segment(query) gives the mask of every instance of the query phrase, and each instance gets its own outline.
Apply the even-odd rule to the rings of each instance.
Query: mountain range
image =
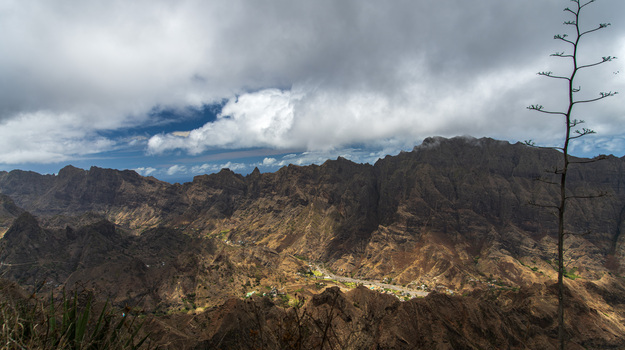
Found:
[[[308,329],[307,345],[334,348],[555,348],[555,271],[557,218],[549,207],[557,203],[559,188],[555,185],[560,152],[485,138],[459,137],[448,139],[433,136],[409,152],[383,158],[373,164],[357,164],[342,158],[311,166],[290,165],[270,174],[255,170],[246,177],[225,169],[216,174],[196,176],[191,183],[171,184],[127,170],[62,168],[55,176],[23,171],[0,172],[0,275],[29,293],[83,287],[119,306],[132,305],[154,318],[146,325],[157,344],[176,344],[188,348],[294,348],[282,335]],[[575,159],[569,171],[569,194],[580,198],[570,200],[566,216],[567,322],[571,348],[618,348],[625,345],[625,183],[625,158],[608,156],[603,159]],[[410,298],[398,292],[403,289],[430,293],[424,298]],[[320,331],[320,323],[334,328],[333,338]],[[358,285],[389,285],[376,291]]]

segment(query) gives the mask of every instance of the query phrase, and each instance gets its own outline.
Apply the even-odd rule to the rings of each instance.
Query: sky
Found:
[[[562,118],[529,110],[525,107],[537,103],[550,110],[562,110],[567,104],[567,87],[564,81],[535,74],[545,70],[564,75],[570,73],[570,60],[549,56],[555,52],[571,53],[571,46],[552,37],[556,34],[573,33],[563,22],[573,18],[563,8],[577,6],[570,0],[450,0],[440,1],[410,0],[301,0],[140,0],[134,1],[0,0],[0,170],[21,169],[53,174],[68,164],[87,169],[92,166],[126,169],[171,182],[189,182],[195,175],[217,172],[223,167],[245,175],[257,167],[267,173],[289,164],[317,164],[341,156],[360,163],[374,163],[378,158],[411,150],[429,136],[462,136],[487,137],[514,142],[530,140],[545,146],[561,145],[565,125]],[[579,24],[584,31],[608,22],[608,27],[583,37],[579,49],[580,64],[593,63],[608,55],[623,58],[580,71],[575,80],[580,100],[597,97],[600,92],[621,91],[620,95],[575,107],[574,117],[586,121],[585,126],[597,132],[575,141],[570,153],[590,157],[600,154],[625,155],[625,0],[599,0],[583,8]]]

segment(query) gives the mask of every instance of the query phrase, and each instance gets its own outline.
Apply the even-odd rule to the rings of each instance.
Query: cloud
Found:
[[[187,173],[187,169],[186,166],[182,165],[176,165],[178,164],[168,167],[166,171],[166,173],[167,175],[172,176],[178,174],[185,174]]]
[[[275,89],[267,89],[251,94],[246,94],[231,100],[224,106],[216,121],[209,123],[198,129],[192,130],[186,135],[178,132],[153,136],[148,143],[148,149],[155,155],[171,149],[183,149],[192,154],[199,154],[211,147],[233,148],[260,147],[267,146],[285,148],[289,147],[293,144],[289,141],[288,132],[294,118],[293,105],[299,97],[290,91],[283,91]]]
[[[149,176],[157,172],[157,169],[152,167],[141,167],[134,169],[136,172],[143,176]]]
[[[191,169],[191,174],[195,175],[200,174],[204,174],[216,172],[222,169],[229,169],[235,172],[247,169],[248,165],[241,163],[228,162],[221,165],[206,163],[201,165],[193,166]]]
[[[373,164],[379,159],[389,155],[396,155],[402,150],[394,147],[384,148],[379,148],[372,149],[368,147],[366,148],[346,148],[338,150],[324,151],[309,151],[296,154],[288,154],[283,156],[279,159],[273,158],[266,158],[261,162],[255,164],[251,164],[246,168],[249,169],[254,166],[269,170],[271,171],[281,167],[288,166],[289,164],[298,165],[305,165],[314,164],[321,165],[329,159],[335,159],[339,157],[345,158],[357,163],[366,163]]]
[[[96,134],[79,118],[72,114],[58,114],[42,111],[33,113],[20,113],[13,118],[0,122],[0,159],[0,163],[10,164],[23,163],[49,163],[63,161],[78,156],[82,156],[112,149],[116,146],[115,142]]]
[[[490,136],[513,141],[531,139],[554,145],[560,141],[560,121],[527,111],[525,107],[533,103],[545,103],[556,109],[561,108],[566,100],[565,90],[551,82],[537,79],[536,71],[555,67],[548,54],[560,48],[550,38],[553,31],[558,32],[563,29],[551,17],[561,11],[533,13],[527,4],[496,3],[479,1],[472,6],[460,4],[403,9],[412,16],[420,17],[420,24],[408,23],[408,18],[389,7],[375,14],[359,9],[347,14],[344,23],[354,24],[363,36],[341,36],[345,32],[352,33],[341,24],[330,22],[338,27],[336,38],[320,42],[316,58],[311,64],[316,75],[305,75],[303,80],[292,81],[289,89],[263,89],[232,97],[225,106],[220,119],[191,131],[187,138],[165,133],[151,137],[147,149],[156,155],[180,148],[194,155],[215,148],[267,147],[280,149],[297,148],[312,151],[339,149],[356,144],[387,143],[400,144],[409,149],[424,138],[432,135],[453,136],[461,135]],[[609,125],[619,122],[625,123],[625,112],[617,101],[592,107],[601,115],[592,122]],[[528,26],[514,18],[522,14],[533,17],[537,26]],[[592,78],[583,91],[601,91]],[[599,37],[598,41],[609,49],[615,46]],[[607,133],[621,132],[614,128],[605,127]],[[612,79],[615,89],[624,83]],[[557,8],[560,3],[550,2],[547,6]],[[378,19],[388,27],[378,28]],[[590,60],[589,51],[580,55]],[[336,59],[333,63],[328,62],[327,56]],[[324,28],[319,33],[326,40]],[[365,29],[364,23],[374,24]]]
[[[268,158],[264,158],[261,164],[263,166],[272,166],[277,163],[277,160],[275,158],[271,158],[267,157]]]
[[[623,149],[625,149],[625,137],[621,136],[608,137],[598,136],[592,139],[580,139],[579,141],[572,144],[572,153],[591,154],[598,155],[596,154],[615,153],[622,153]]]
[[[142,176],[154,176],[166,178],[175,177],[177,178],[196,175],[215,173],[223,169],[229,169],[235,172],[247,172],[252,164],[248,164],[236,162],[227,162],[225,163],[207,163],[191,165],[176,164],[164,167],[140,167],[133,169]]]
[[[565,31],[562,0],[495,1],[489,0],[432,2],[355,0],[306,2],[251,0],[180,1],[150,0],[70,3],[58,0],[0,2],[0,52],[0,82],[0,138],[23,136],[23,140],[1,141],[0,162],[57,161],[110,151],[124,145],[109,132],[158,124],[151,110],[162,108],[182,111],[187,107],[226,101],[220,118],[193,130],[164,130],[148,139],[148,152],[159,155],[176,149],[196,156],[211,149],[263,147],[321,152],[367,143],[379,149],[404,145],[409,148],[428,135],[471,135],[556,142],[561,123],[528,112],[523,108],[530,103],[561,105],[561,87],[537,78],[534,72],[559,68],[549,54],[566,48],[551,39],[553,34]],[[625,26],[621,25],[625,1],[607,0],[589,6],[581,21],[589,26],[606,21],[615,24],[588,39],[581,54],[585,61],[604,55],[624,56]],[[614,136],[625,122],[621,96],[581,111],[591,113],[588,126]],[[622,61],[582,76],[584,93],[605,90],[625,90],[624,73]],[[37,124],[47,125],[49,136]]]
[[[526,69],[508,69],[477,77],[470,88],[429,80],[403,80],[403,90],[391,94],[373,90],[336,90],[311,84],[298,85],[289,90],[268,89],[245,94],[231,100],[226,104],[217,120],[189,132],[188,136],[170,133],[153,136],[148,143],[148,149],[154,155],[181,148],[191,154],[200,154],[208,149],[227,148],[267,147],[281,149],[295,148],[313,151],[325,151],[343,148],[355,144],[392,144],[410,148],[429,135],[455,136],[465,134],[480,136],[489,132],[498,132],[501,137],[511,137],[520,130],[531,130],[528,121],[539,125],[537,116],[526,116],[514,119],[502,119],[500,115],[518,110],[524,113],[526,105],[512,97],[526,89],[530,89],[534,73]]]

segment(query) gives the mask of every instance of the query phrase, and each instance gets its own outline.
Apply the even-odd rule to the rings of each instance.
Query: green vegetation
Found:
[[[313,271],[311,269],[307,268],[300,268],[297,273],[305,277],[313,277],[315,276]]]
[[[206,234],[206,237],[210,238],[211,236],[217,239],[224,240],[226,240],[226,236],[230,233],[230,229],[227,229],[219,231],[219,233],[212,233]]]
[[[289,306],[290,302],[290,298],[291,299],[288,294],[279,294],[278,296],[277,294],[278,301],[279,299],[279,304],[281,304],[283,306]]]
[[[573,269],[567,270],[568,269],[564,268],[564,277],[574,280],[578,278],[580,278],[580,276],[576,274],[577,270],[577,267],[571,268]]]
[[[361,285],[360,283],[352,282],[342,282],[343,284],[344,285],[349,288],[355,288],[359,286],[360,285]]]
[[[0,322],[3,326],[0,331],[0,349],[134,349],[145,348],[148,336],[138,337],[143,324],[135,324],[136,317],[112,309],[107,301],[100,312],[95,312],[92,297],[83,293],[76,293],[68,297],[64,292],[60,301],[55,301],[52,294],[48,300],[32,297],[27,300],[3,300],[0,304]]]
[[[321,282],[316,282],[315,285],[315,289],[318,290],[324,287],[325,285],[325,283]]]

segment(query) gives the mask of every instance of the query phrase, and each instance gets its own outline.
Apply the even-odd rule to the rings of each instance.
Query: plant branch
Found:
[[[597,101],[605,98],[614,96],[618,94],[618,92],[614,92],[610,91],[611,92],[601,92],[599,97],[593,99],[585,100],[574,101],[573,104],[588,103]]]
[[[540,182],[552,185],[559,185],[559,183],[544,179],[545,178],[540,177],[536,177],[535,179],[534,177],[534,181],[540,181]]]
[[[571,128],[584,123],[586,122],[583,120],[574,119],[569,122],[569,127],[571,127]]]
[[[559,209],[559,206],[555,205],[551,205],[547,204],[537,203],[536,201],[532,200],[531,200],[527,203],[533,206],[544,208],[555,209]]]
[[[553,114],[566,116],[568,114],[564,112],[560,112],[544,110],[544,107],[541,105],[531,105],[525,108],[547,114]]]
[[[533,140],[527,140],[523,142],[525,143],[524,144],[531,147],[541,149],[560,150],[562,150],[562,148],[557,146],[537,146]]]
[[[552,54],[549,56],[555,57],[572,58],[575,56],[568,54],[563,53],[565,52],[556,52]]]
[[[571,41],[565,38],[569,36],[566,34],[556,34],[555,36],[554,34],[554,39],[561,40],[570,44],[574,46],[576,45],[575,42]]]
[[[586,195],[576,195],[566,196],[565,199],[592,199],[604,197],[609,195],[609,193],[604,191],[596,194]]]
[[[543,76],[556,79],[560,79],[570,81],[570,78],[568,77],[560,76],[556,76],[550,71],[546,72],[538,72],[537,75]]]
[[[587,34],[594,32],[607,27],[608,26],[612,24],[610,23],[600,23],[599,26],[593,29],[589,30],[585,32],[580,33],[579,37],[580,37]]]
[[[606,57],[602,57],[602,61],[597,62],[590,64],[584,65],[577,67],[578,70],[596,66],[607,62],[611,62],[613,60],[617,59],[617,57],[611,56],[604,56]]]
[[[582,130],[575,130],[574,133],[578,135],[568,137],[570,138],[568,139],[571,140],[579,138],[589,134],[592,134],[597,133],[594,130],[586,128],[582,128]]]
[[[596,1],[597,0],[590,0],[586,3],[582,5],[579,4],[579,0],[571,0],[573,1],[577,3],[578,3],[579,9],[580,9]]]

